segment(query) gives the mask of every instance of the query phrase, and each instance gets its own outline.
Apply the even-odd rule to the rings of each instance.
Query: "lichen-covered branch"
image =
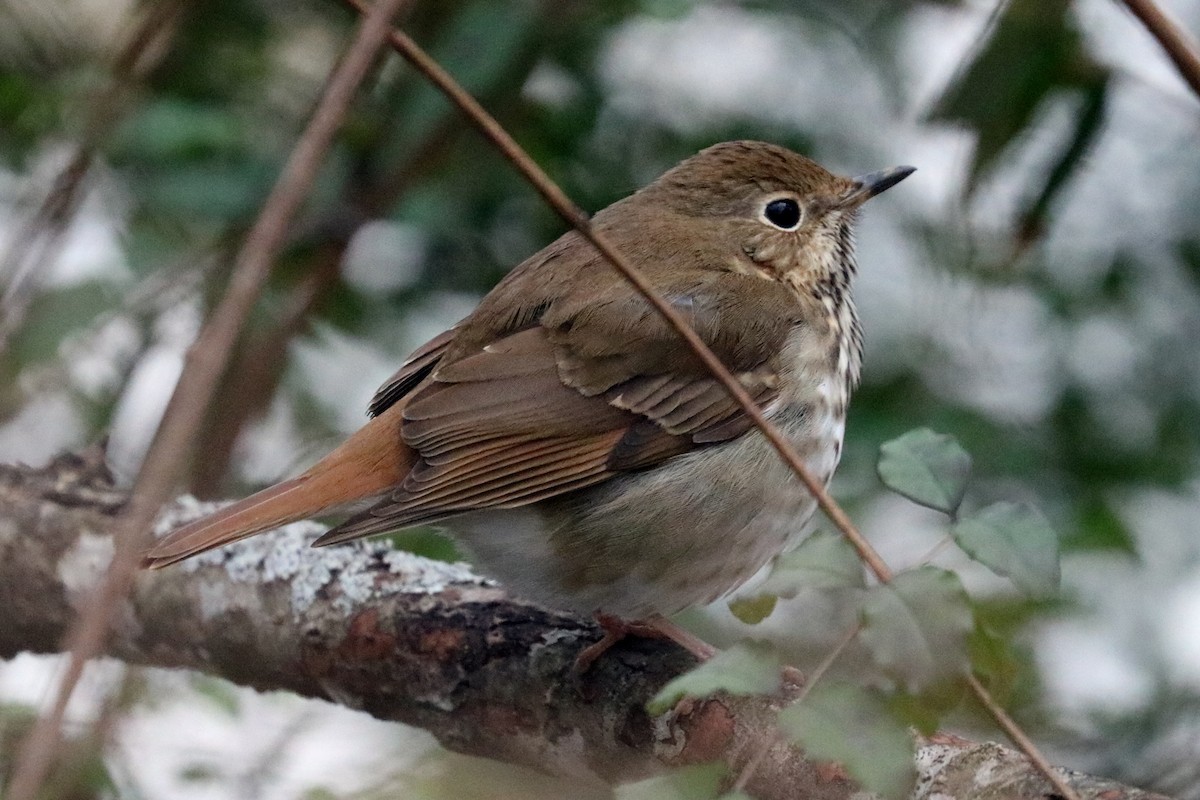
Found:
[[[536,767],[553,773],[610,782],[636,779],[674,765],[725,760],[736,770],[774,740],[770,718],[786,697],[687,700],[665,716],[650,718],[644,703],[668,680],[692,665],[691,656],[669,642],[634,639],[619,644],[582,677],[572,670],[576,654],[600,635],[590,622],[521,602],[462,566],[429,561],[373,543],[321,550],[305,547],[315,528],[302,524],[162,571],[142,574],[118,614],[110,653],[133,663],[200,670],[248,686],[324,698],[377,716],[428,729],[452,750]],[[0,467],[0,659],[23,651],[55,652],[76,608],[87,602],[114,549],[108,530],[126,495],[111,487],[99,453],[62,458],[44,469]],[[920,796],[1042,798],[1048,786],[1018,753],[999,746],[939,737],[919,751]],[[812,764],[795,748],[775,742],[747,788],[757,798],[848,798],[855,790],[839,770]],[[1067,776],[1082,796],[1115,800],[1152,795],[1088,776]],[[184,500],[166,513],[177,518],[198,513],[198,503]]]

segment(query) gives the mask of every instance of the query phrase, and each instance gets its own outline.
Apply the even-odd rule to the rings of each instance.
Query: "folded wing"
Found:
[[[620,473],[647,468],[694,449],[740,436],[752,425],[721,385],[693,360],[680,356],[677,333],[651,325],[636,359],[622,364],[621,353],[589,353],[586,327],[558,323],[552,328],[541,324],[505,335],[476,352],[435,365],[412,392],[403,408],[402,439],[420,457],[400,486],[376,505],[325,534],[316,544],[325,545],[488,508],[514,508],[596,484]],[[724,355],[752,396],[765,405],[777,396],[776,366],[772,358],[756,356],[754,350],[737,341]],[[712,292],[709,301],[690,303],[694,320],[712,311],[730,311]],[[646,353],[654,350],[653,336],[663,337],[661,363],[646,362]],[[588,364],[596,364],[605,377],[598,383]],[[767,353],[779,353],[772,340],[762,349]],[[384,393],[403,383],[399,378],[385,386]],[[577,375],[587,387],[571,385]],[[405,366],[420,364],[420,353]]]

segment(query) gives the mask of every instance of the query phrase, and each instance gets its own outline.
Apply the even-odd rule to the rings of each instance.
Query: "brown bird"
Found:
[[[720,598],[797,540],[816,503],[740,409],[653,308],[576,232],[570,232],[519,265],[488,294],[471,315],[421,347],[377,393],[368,408],[373,419],[311,469],[169,533],[148,552],[145,563],[155,568],[293,521],[335,511],[359,511],[313,543],[327,545],[419,524],[442,524],[468,547],[480,569],[522,596],[554,608],[598,615],[610,642],[628,628],[620,620],[641,620],[704,656],[710,651],[661,616]],[[772,144],[742,141],[716,144],[679,164],[648,186],[596,214],[593,223],[685,317],[790,440],[818,479],[828,483],[839,460],[848,400],[860,376],[862,337],[850,289],[855,270],[851,229],[859,206],[915,171],[903,166],[847,180],[802,156]]]

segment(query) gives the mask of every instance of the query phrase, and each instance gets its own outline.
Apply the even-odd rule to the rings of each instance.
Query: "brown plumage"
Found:
[[[814,504],[735,404],[649,304],[573,231],[517,266],[461,323],[419,348],[370,403],[371,422],[305,473],[174,531],[151,548],[145,561],[155,568],[279,525],[328,511],[373,504],[316,540],[328,544],[423,523],[443,523],[474,552],[480,567],[527,597],[557,607],[643,617],[714,599],[737,585],[797,537]],[[709,148],[666,173],[651,185],[595,215],[594,224],[688,320],[827,482],[839,458],[846,403],[859,373],[861,338],[849,290],[854,271],[850,227],[859,205],[913,171],[903,167],[854,179],[842,178],[783,148],[758,142],[730,142]]]

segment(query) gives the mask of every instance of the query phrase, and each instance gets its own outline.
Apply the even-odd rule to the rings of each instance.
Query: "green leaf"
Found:
[[[916,729],[924,735],[931,735],[941,728],[946,715],[960,705],[967,692],[967,683],[960,679],[946,680],[917,694],[900,691],[893,694],[888,698],[888,705],[894,716],[908,727]]]
[[[305,790],[302,796],[302,800],[337,800],[342,796],[337,792],[327,787],[321,786],[315,786]]]
[[[727,772],[725,765],[717,763],[696,765],[680,768],[663,775],[636,782],[617,786],[614,791],[615,800],[709,800],[716,797]]]
[[[240,714],[241,708],[240,697],[235,687],[226,681],[208,676],[196,674],[190,677],[191,688],[200,696],[207,700],[218,709],[231,717],[236,717]]]
[[[121,157],[162,163],[179,162],[245,150],[253,137],[233,111],[221,104],[193,102],[168,97],[141,104],[129,117],[116,135],[112,148],[118,161]]]
[[[861,688],[845,685],[819,686],[801,702],[780,712],[779,722],[785,733],[814,759],[832,761],[841,765],[865,789],[885,797],[902,798],[907,796],[914,785],[916,776],[913,759],[914,745],[906,727],[891,714],[885,699]]]
[[[194,784],[199,783],[211,783],[221,779],[224,775],[216,765],[209,763],[196,762],[183,766],[176,775],[181,782]]]
[[[14,337],[12,349],[19,363],[29,364],[58,358],[61,346],[67,337],[94,321],[98,316],[116,306],[120,300],[120,293],[116,285],[98,280],[82,282],[61,288],[49,288],[37,295],[30,305],[25,321]]]
[[[392,534],[388,538],[394,547],[429,559],[453,563],[464,559],[454,540],[431,527],[418,527],[402,530]]]
[[[873,587],[868,591],[863,608],[863,629],[860,636],[879,666],[908,692],[919,692],[940,682],[966,674],[969,667],[966,638],[973,628],[973,619],[967,595],[956,575],[938,568],[926,566],[898,574],[891,583]]]
[[[773,647],[763,643],[747,641],[733,646],[692,670],[671,680],[647,704],[647,711],[653,715],[661,714],[672,707],[684,696],[703,697],[722,691],[733,695],[762,694],[776,691],[780,687],[782,663]]]
[[[241,159],[234,161],[195,165],[187,164],[144,174],[138,180],[137,189],[140,201],[160,213],[205,220],[227,221],[243,219],[255,211],[270,188],[275,166],[262,161]]]
[[[1000,502],[985,508],[976,514],[958,521],[952,528],[952,534],[959,545],[971,557],[999,574],[1009,577],[1018,588],[1032,596],[1043,596],[1057,593],[1060,581],[1060,572],[1058,538],[1048,522],[1039,511],[1027,505],[1008,502]]]
[[[865,582],[862,564],[852,545],[842,535],[826,532],[816,532],[803,541],[797,548],[777,557],[767,578],[757,590],[761,593],[790,598],[805,589],[864,588]]]
[[[733,615],[743,623],[751,625],[756,625],[771,615],[777,603],[777,597],[772,594],[764,594],[756,596],[736,598],[728,602],[728,607]]]
[[[63,88],[39,75],[21,74],[15,69],[2,69],[0,73],[0,161],[17,167],[32,152],[36,152],[39,143],[44,143],[48,138],[62,135],[64,110],[73,108],[74,92],[64,96]]]
[[[1083,549],[1111,549],[1134,557],[1138,551],[1127,523],[1108,500],[1094,487],[1086,494],[1075,498],[1076,515],[1068,525],[1069,536],[1063,543],[1064,547],[1073,547]]]
[[[953,437],[922,428],[907,433],[882,445],[877,469],[882,482],[891,489],[921,505],[952,514],[956,511],[963,497],[971,467],[971,458]]]
[[[505,81],[513,79],[513,70],[520,69],[522,57],[528,58],[531,38],[541,17],[536,13],[535,6],[527,4],[498,4],[477,2],[455,4],[453,12],[444,14],[444,23],[435,40],[428,43],[430,54],[457,78],[459,83],[477,97],[486,97]],[[447,104],[438,91],[419,81],[403,100],[404,113],[394,116],[393,130],[389,133],[397,142],[418,143],[430,136],[447,118]]]

